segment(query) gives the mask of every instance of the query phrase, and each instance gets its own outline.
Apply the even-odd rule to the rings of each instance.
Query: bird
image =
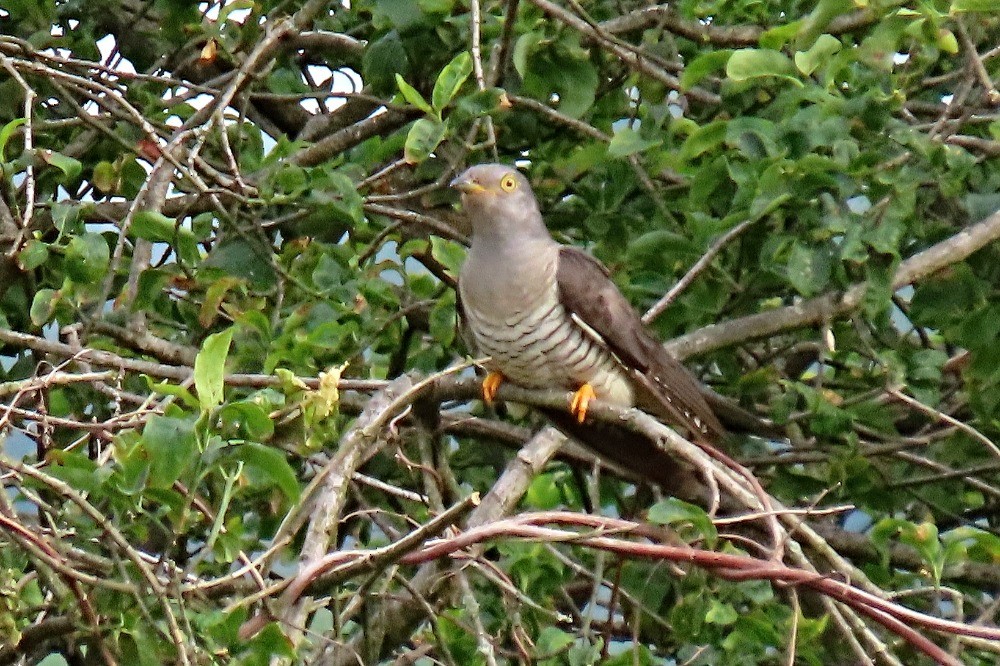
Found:
[[[451,181],[450,186],[460,192],[461,206],[472,228],[470,245],[458,278],[458,310],[467,335],[476,351],[488,357],[482,388],[484,401],[491,404],[504,380],[528,388],[560,388],[573,392],[566,410],[544,410],[559,427],[606,457],[649,479],[653,460],[663,463],[652,479],[663,483],[676,479],[677,468],[653,442],[637,442],[635,436],[616,432],[613,439],[607,427],[584,426],[588,407],[594,398],[623,407],[638,407],[687,432],[692,439],[710,444],[723,441],[729,433],[706,398],[704,387],[654,336],[613,281],[607,268],[583,249],[558,243],[549,232],[528,179],[514,166],[490,163],[471,166]]]

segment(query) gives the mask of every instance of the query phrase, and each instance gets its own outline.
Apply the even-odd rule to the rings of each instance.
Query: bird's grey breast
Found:
[[[559,253],[557,244],[542,247],[521,248],[517,255],[506,255],[498,251],[478,253],[474,247],[461,271],[459,285],[467,323],[481,352],[492,357],[491,366],[516,383],[530,387],[561,387],[574,390],[584,383],[591,383],[599,397],[621,404],[632,404],[632,392],[630,383],[612,355],[570,316],[560,301],[556,275]]]

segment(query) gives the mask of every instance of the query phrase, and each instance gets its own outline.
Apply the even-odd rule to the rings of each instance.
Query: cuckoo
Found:
[[[727,432],[706,397],[704,387],[652,336],[599,261],[580,249],[557,243],[549,234],[529,182],[516,168],[499,164],[483,164],[469,168],[450,183],[461,192],[462,206],[472,228],[472,242],[459,276],[459,308],[467,334],[479,352],[490,357],[482,389],[485,402],[491,403],[504,379],[528,388],[561,388],[574,392],[567,411],[546,411],[560,427],[609,458],[636,471],[645,471],[660,451],[646,443],[612,443],[607,428],[595,430],[584,424],[589,403],[595,398],[621,406],[638,407],[686,431],[694,439],[717,444]]]

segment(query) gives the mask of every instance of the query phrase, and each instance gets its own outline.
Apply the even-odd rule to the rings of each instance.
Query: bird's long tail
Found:
[[[588,421],[581,425],[568,411],[557,409],[540,409],[541,413],[555,424],[557,428],[595,453],[602,459],[617,465],[640,480],[657,484],[668,494],[690,501],[699,501],[705,496],[705,484],[694,470],[681,463],[651,440],[614,423]]]

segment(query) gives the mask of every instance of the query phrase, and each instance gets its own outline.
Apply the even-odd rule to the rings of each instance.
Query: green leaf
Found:
[[[309,88],[302,79],[302,75],[296,70],[292,70],[284,68],[271,70],[271,74],[267,78],[267,87],[268,91],[280,95],[301,95],[308,92]]]
[[[168,284],[172,278],[171,272],[159,269],[147,269],[140,274],[136,296],[132,306],[135,310],[139,310],[155,308],[155,304],[165,298]]]
[[[71,233],[76,229],[80,216],[80,206],[61,202],[53,202],[51,208],[52,222],[62,235]]]
[[[276,192],[288,197],[299,197],[307,189],[309,182],[305,169],[297,165],[286,162],[283,162],[274,177],[273,182],[276,187]]]
[[[501,111],[509,102],[506,97],[505,91],[499,88],[490,88],[481,91],[477,91],[459,98],[451,112],[452,115],[457,114],[475,118]]]
[[[338,351],[351,342],[356,332],[356,327],[353,322],[325,321],[314,328],[306,337],[307,343],[321,349],[333,353]]]
[[[440,73],[435,83],[432,93],[432,105],[438,113],[452,100],[472,72],[472,58],[468,52],[463,51],[456,55]]]
[[[662,266],[665,261],[682,260],[686,258],[693,257],[692,261],[697,259],[701,252],[701,248],[693,243],[689,237],[666,229],[661,228],[646,233],[632,239],[626,250],[626,257],[629,264],[640,263]]]
[[[536,655],[540,657],[550,655],[566,648],[575,642],[575,636],[555,627],[550,626],[542,629],[536,641]]]
[[[195,360],[194,369],[194,380],[202,411],[207,413],[222,403],[224,391],[225,364],[235,328],[231,327],[224,331],[208,336],[204,343]]]
[[[550,510],[555,508],[563,502],[563,494],[557,482],[556,474],[552,473],[538,474],[531,482],[524,497],[525,505],[537,510]]]
[[[899,519],[883,519],[874,526],[871,532],[872,543],[885,554],[892,537],[896,537],[899,541],[916,549],[929,569],[933,580],[938,583],[943,569],[945,552],[939,537],[939,532],[936,525],[929,522],[915,523]]]
[[[775,49],[779,49],[799,35],[806,20],[804,19],[798,19],[776,26],[765,31],[761,36],[758,43],[762,48]]]
[[[191,409],[195,409],[199,408],[199,402],[187,388],[178,384],[173,384],[167,381],[161,382],[154,382],[151,377],[145,376],[150,391],[163,395],[173,396],[179,399],[187,407]]]
[[[94,166],[93,173],[91,181],[96,188],[104,193],[112,193],[117,190],[119,182],[118,172],[114,165],[107,161],[101,161]]]
[[[942,368],[948,360],[948,356],[943,350],[933,349],[922,349],[914,352],[909,361],[909,377],[914,382],[928,382],[936,384],[942,377]],[[994,319],[995,323],[991,322],[987,324],[987,331],[994,336],[994,341],[1000,333],[1000,320]],[[1000,306],[992,308],[991,314],[995,317],[1000,314]],[[980,342],[986,338],[979,338]]]
[[[110,260],[110,250],[106,241],[103,236],[93,233],[85,233],[72,238],[67,248],[65,258],[65,266],[66,274],[75,282],[82,284],[88,284],[98,280],[104,276],[107,271]]]
[[[32,324],[39,327],[47,323],[53,315],[61,293],[52,289],[40,289],[35,293],[30,307],[29,314]]]
[[[763,77],[776,77],[789,80],[800,86],[803,85],[796,76],[794,66],[787,56],[779,51],[767,49],[748,49],[735,50],[726,65],[726,74],[731,80],[740,82]]]
[[[160,488],[169,488],[194,461],[197,448],[197,441],[195,433],[195,420],[189,416],[183,418],[154,415],[149,418],[143,430],[142,444],[149,457],[150,465],[150,485]]]
[[[115,447],[117,466],[109,480],[109,486],[126,495],[132,497],[139,495],[146,487],[150,473],[150,457],[139,434],[133,431],[120,438]]]
[[[133,666],[156,666],[162,662],[157,655],[156,644],[149,635],[139,631],[133,632],[122,632],[119,636],[117,641],[120,646],[122,661]]]
[[[779,152],[775,138],[779,129],[770,120],[754,117],[737,117],[727,123],[726,134],[726,140],[729,145],[738,149],[748,157],[752,159],[759,159],[769,156],[776,156]],[[774,191],[787,192],[787,183],[780,164],[774,164],[759,177],[762,188],[768,179],[775,174],[782,174],[778,180],[780,187]]]
[[[200,255],[197,244],[197,239],[190,229],[178,224],[176,220],[157,211],[149,210],[136,212],[128,231],[129,235],[136,238],[141,238],[154,242],[161,242],[168,243],[176,247],[178,255],[183,262],[190,266],[199,263]]]
[[[286,460],[285,454],[279,450],[256,443],[248,443],[238,447],[235,453],[236,457],[241,460],[250,468],[254,469],[270,481],[292,502],[298,499],[300,489],[295,472]]]
[[[963,319],[978,308],[983,297],[981,285],[965,264],[959,264],[953,269],[939,274],[919,283],[911,300],[910,317],[916,325],[933,327],[954,319]]]
[[[315,184],[323,188],[324,195],[317,194],[316,199],[331,204],[343,222],[354,225],[361,223],[364,216],[363,206],[364,198],[358,193],[356,184],[349,176],[341,172],[334,171],[325,173],[322,179],[317,178]]]
[[[620,653],[616,656],[610,656],[600,662],[602,666],[654,666],[663,662],[655,659],[650,649],[645,645],[633,643],[629,649]],[[688,660],[682,663],[696,663],[700,664],[709,662],[692,662]]]
[[[705,77],[713,72],[723,69],[734,51],[726,49],[721,49],[701,54],[696,57],[685,67],[680,79],[681,89],[689,90]]]
[[[129,156],[123,162],[120,169],[120,179],[121,185],[118,193],[127,198],[134,198],[139,193],[147,178],[147,173],[136,157]]]
[[[841,50],[842,44],[838,39],[828,34],[821,34],[809,50],[796,52],[794,56],[795,65],[802,74],[809,76],[822,65],[827,63],[833,55]]]
[[[442,238],[433,234],[430,238],[433,257],[442,264],[456,276],[466,256],[466,250],[462,245],[454,241]]]
[[[713,599],[705,616],[705,621],[710,624],[725,626],[731,625],[736,622],[739,616],[735,608],[730,604]]]
[[[419,164],[426,160],[444,138],[446,130],[446,123],[433,118],[421,118],[415,122],[408,133],[404,148],[404,160],[410,164]]]
[[[454,340],[456,331],[456,316],[454,298],[454,291],[449,291],[447,296],[437,300],[430,311],[429,331],[432,337],[446,347],[451,346]]]
[[[814,37],[824,30],[833,19],[854,9],[856,4],[851,0],[819,0],[813,10],[803,21],[800,31],[800,39],[808,40]]]
[[[523,79],[528,75],[528,64],[529,54],[541,44],[545,38],[544,33],[535,31],[523,34],[516,40],[512,54],[512,62],[517,72]]]
[[[380,95],[391,95],[397,76],[405,77],[410,68],[408,56],[399,34],[396,30],[392,30],[368,45],[362,57],[362,77],[365,82],[372,87],[373,94]]]
[[[20,118],[16,118],[5,124],[0,130],[0,161],[4,161],[5,149],[11,137],[18,128],[26,123],[26,119],[22,117]]]
[[[682,145],[680,151],[680,157],[685,161],[689,161],[717,147],[725,141],[727,134],[727,123],[723,121],[715,121],[699,128],[689,135]]]
[[[831,270],[831,263],[829,253],[823,248],[811,248],[803,244],[796,243],[793,248],[787,264],[787,272],[789,281],[795,289],[805,296],[809,296],[821,290],[828,282]]]
[[[377,0],[373,3],[376,9],[374,13],[376,21],[380,23],[387,21],[404,35],[420,26],[424,19],[420,6],[412,0]]]
[[[22,271],[30,271],[45,263],[49,257],[48,245],[37,239],[30,239],[22,248],[18,254],[17,262]]]
[[[82,165],[80,161],[73,158],[51,150],[41,150],[37,153],[45,163],[56,167],[62,171],[68,181],[76,178],[82,170]]]
[[[420,6],[421,10],[427,13],[434,13],[445,14],[451,12],[457,0],[418,0],[418,5]]]
[[[265,411],[257,404],[246,400],[226,405],[220,410],[219,419],[231,428],[240,430],[245,437],[259,441],[269,440],[274,435],[274,424]]]
[[[899,256],[900,244],[906,229],[904,220],[894,216],[887,215],[875,226],[864,231],[862,238],[871,248],[877,252],[895,257]]]
[[[198,323],[205,328],[210,328],[222,310],[222,306],[228,293],[235,287],[242,284],[242,279],[230,276],[226,276],[212,282],[205,291],[205,295],[198,316]]]
[[[173,240],[177,233],[178,226],[175,220],[158,211],[150,210],[143,210],[135,214],[128,232],[135,237],[157,242],[169,242]]]
[[[627,126],[615,131],[614,135],[608,146],[608,155],[615,158],[622,158],[648,149],[662,144],[662,141],[658,139],[649,139],[643,138],[637,130]]]
[[[951,3],[950,14],[965,12],[974,12],[993,13],[1000,12],[1000,0],[955,0]]]
[[[593,106],[599,82],[598,72],[591,61],[588,52],[569,39],[554,44],[540,38],[536,41],[527,39],[519,40],[518,46],[524,45],[523,53],[514,53],[522,59],[523,69],[522,74],[525,92],[547,104],[555,104],[560,112],[574,118],[579,118]]]
[[[319,289],[325,291],[331,291],[344,284],[345,280],[345,267],[333,257],[328,254],[321,255],[311,276],[312,283]]]
[[[245,645],[250,655],[256,656],[255,660],[248,662],[252,664],[266,664],[274,657],[282,657],[290,659],[296,656],[290,640],[282,631],[277,622],[271,622],[265,626],[263,630],[249,641],[242,643],[240,647]]]
[[[669,498],[658,502],[649,509],[647,519],[653,523],[672,526],[676,528],[685,524],[690,524],[697,533],[697,536],[707,539],[712,544],[717,536],[717,531],[710,517],[702,508],[675,498]]]
[[[942,28],[937,31],[937,46],[946,53],[953,55],[957,54],[959,50],[958,40],[953,32],[945,28]]]
[[[417,90],[410,85],[397,72],[395,79],[397,85],[405,100],[412,105],[418,108],[422,111],[428,114],[432,114],[434,110],[431,107]]]
[[[978,349],[996,344],[996,340],[1000,338],[1000,304],[991,303],[964,313],[957,328],[956,341],[968,349]]]
[[[102,473],[96,464],[83,453],[76,451],[69,451],[57,449],[50,454],[50,462],[54,463],[50,469],[50,473],[69,484],[77,491],[89,493],[99,492]]]
[[[241,236],[235,235],[229,239],[215,245],[201,266],[218,269],[233,277],[244,279],[253,289],[268,290],[275,285],[277,278],[271,258],[260,244]]]

